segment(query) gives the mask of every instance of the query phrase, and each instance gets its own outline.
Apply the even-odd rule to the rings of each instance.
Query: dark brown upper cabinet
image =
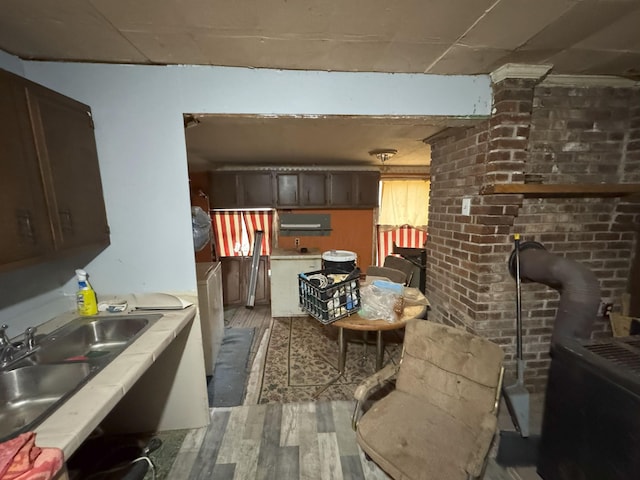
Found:
[[[53,221],[54,241],[57,249],[73,249],[90,245],[105,245],[109,243],[109,234],[91,112],[88,106],[39,86],[35,85],[26,90],[38,155],[49,200],[49,214]]]
[[[0,143],[3,153],[0,168],[1,201],[0,217],[8,233],[1,236],[0,269],[7,270],[56,257],[60,254],[92,247],[103,248],[109,244],[109,234],[90,107],[13,74],[0,70]]]
[[[289,172],[285,173],[275,172],[277,189],[276,204],[278,208],[286,208],[322,207],[327,205],[326,184],[327,173],[321,172]]]
[[[276,202],[277,206],[282,208],[295,207],[300,204],[300,192],[299,175],[296,173],[275,173],[276,181]]]
[[[44,257],[54,250],[51,226],[48,215],[47,204],[32,133],[24,85],[15,77],[0,70],[0,150],[2,154],[0,161],[0,222],[3,232],[0,236],[0,267],[5,269],[24,262],[35,261]]]
[[[266,208],[275,206],[272,174],[269,172],[228,172],[215,172],[210,174],[209,198],[211,199],[211,208]]]
[[[377,207],[379,202],[379,190],[380,174],[377,172],[355,172],[356,182],[356,204],[361,207]]]
[[[357,171],[355,172],[333,172],[329,174],[329,204],[334,207],[339,208],[374,208],[378,206],[379,186],[380,174],[377,172]]]
[[[274,207],[283,209],[338,208],[375,208],[378,203],[378,191],[379,173],[372,171],[319,172],[313,171],[297,171],[289,169],[285,171],[274,169],[271,173],[259,171],[228,172],[230,171],[210,172],[210,195],[212,208]]]
[[[301,185],[300,205],[312,207],[321,206],[325,206],[327,203],[327,174],[323,172],[322,173],[308,172],[302,172],[300,175],[300,187]]]

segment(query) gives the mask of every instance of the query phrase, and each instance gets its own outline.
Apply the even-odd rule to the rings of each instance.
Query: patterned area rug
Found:
[[[362,332],[346,331],[344,336],[348,339],[345,375],[335,380],[338,375],[338,328],[330,325],[324,325],[309,316],[302,318],[280,318],[273,319],[258,403],[287,403],[318,400],[352,400],[354,392],[359,383],[375,372],[375,332],[369,332],[369,344],[364,345]],[[385,348],[384,365],[390,362],[397,363],[401,355],[402,331],[385,332]]]

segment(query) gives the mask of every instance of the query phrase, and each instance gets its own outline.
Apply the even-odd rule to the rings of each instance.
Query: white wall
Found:
[[[196,291],[195,267],[192,244],[186,151],[182,120],[184,112],[205,113],[392,115],[441,115],[460,116],[489,115],[491,106],[490,77],[436,76],[404,74],[345,73],[290,71],[190,66],[173,66],[169,67],[23,62],[26,77],[92,106],[96,128],[96,138],[112,244],[86,267],[99,294],[150,291]],[[73,293],[75,286],[72,280],[59,290],[0,311],[0,319],[19,329],[34,321],[32,314],[27,321],[25,313],[51,301],[51,317],[61,312],[60,296]],[[0,56],[0,68],[8,60]]]

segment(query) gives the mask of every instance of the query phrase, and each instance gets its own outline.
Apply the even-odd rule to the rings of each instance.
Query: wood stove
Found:
[[[640,478],[640,336],[594,341],[565,340],[552,347],[552,359],[546,396],[539,455],[537,467],[539,475],[545,480],[636,480]]]

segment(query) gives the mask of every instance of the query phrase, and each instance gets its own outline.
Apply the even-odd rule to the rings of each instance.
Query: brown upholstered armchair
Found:
[[[402,358],[399,366],[389,365],[361,384],[355,392],[356,404],[353,421],[358,443],[365,453],[390,476],[397,480],[449,480],[477,478],[483,473],[488,453],[497,428],[497,413],[503,374],[503,351],[499,346],[485,339],[462,330],[425,320],[413,320],[407,323]],[[361,416],[362,406],[373,392],[396,375],[396,388],[376,402]]]

